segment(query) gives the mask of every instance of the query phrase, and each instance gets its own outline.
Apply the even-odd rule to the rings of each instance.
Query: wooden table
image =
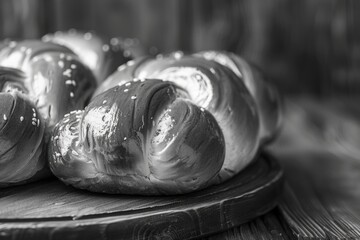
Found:
[[[360,239],[360,104],[360,99],[346,99],[322,101],[304,98],[303,99],[289,100],[285,105],[285,125],[278,139],[268,150],[277,157],[284,169],[286,182],[284,192],[281,197],[279,206],[268,214],[233,229],[210,237],[207,239]]]
[[[332,100],[321,101],[305,99],[286,100],[284,127],[277,140],[266,150],[278,160],[284,169],[285,187],[277,207],[264,215],[262,214],[272,208],[276,202],[275,196],[279,195],[279,185],[271,185],[276,188],[255,188],[266,190],[260,199],[262,205],[254,210],[254,194],[244,195],[238,194],[245,189],[236,185],[248,182],[254,184],[255,173],[275,179],[276,173],[284,173],[280,171],[261,171],[261,169],[280,169],[266,166],[261,161],[249,166],[248,176],[245,174],[239,175],[224,185],[193,194],[191,199],[183,196],[182,203],[188,202],[190,206],[201,204],[197,207],[203,214],[188,214],[195,217],[182,221],[175,217],[171,226],[177,226],[181,229],[191,229],[194,224],[191,220],[203,215],[201,229],[204,234],[211,234],[222,229],[229,229],[213,221],[223,210],[215,204],[203,204],[207,202],[216,203],[221,194],[227,194],[235,201],[221,202],[222,206],[231,206],[226,213],[234,218],[224,221],[233,223],[231,227],[252,219],[251,221],[226,231],[202,238],[207,240],[224,239],[360,239],[360,109],[354,99],[344,101]],[[121,230],[121,216],[126,215],[126,204],[135,203],[130,196],[121,201],[115,196],[105,196],[76,191],[58,182],[39,183],[1,191],[6,198],[1,202],[2,216],[0,239],[29,239],[29,234],[35,239],[42,239],[33,236],[48,236],[45,230],[43,235],[37,235],[35,228],[42,227],[37,218],[49,215],[47,211],[51,211],[55,217],[46,226],[59,231],[52,235],[51,239],[63,239],[64,229],[56,224],[66,224],[67,217],[75,216],[80,229],[72,232],[70,227],[66,235],[76,239],[74,234],[87,226],[85,222],[92,220],[91,212],[94,206],[97,212],[104,214],[111,214],[113,239],[117,239]],[[176,206],[167,204],[180,199],[172,197],[164,199],[153,198],[157,208],[152,207],[149,217],[140,222],[134,218],[122,218],[132,226],[144,226],[150,222],[162,221],[162,226],[169,226],[168,220],[162,217],[169,213],[159,205]],[[17,231],[16,237],[8,235],[13,232],[4,230],[9,224],[8,216],[25,217],[36,220],[34,224],[24,227],[25,231]],[[182,234],[156,235],[156,239],[188,239],[197,235],[184,230]],[[108,239],[110,235],[102,236],[96,225],[86,229],[87,239],[96,238]],[[39,204],[19,195],[28,197],[31,192],[36,190],[38,199],[45,190],[43,201]],[[149,204],[149,199],[142,201],[136,199],[138,210],[132,206],[132,210],[140,211]],[[162,216],[157,217],[152,214],[155,211]],[[266,189],[271,190],[275,194],[268,194]],[[246,212],[259,214],[247,216]],[[178,230],[168,230],[178,234]],[[186,212],[187,208],[180,210]],[[13,223],[20,222],[15,219]]]

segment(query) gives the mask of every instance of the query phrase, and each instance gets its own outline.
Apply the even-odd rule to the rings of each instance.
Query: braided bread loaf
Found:
[[[82,109],[96,87],[95,79],[90,70],[82,64],[76,55],[69,49],[53,43],[45,43],[35,40],[2,43],[0,48],[0,95],[3,103],[0,112],[2,119],[0,134],[0,144],[1,148],[0,157],[1,168],[0,177],[0,185],[4,186],[28,182],[42,177],[48,173],[47,169],[44,147],[49,139],[50,133],[53,127],[67,112],[78,109]]]
[[[70,114],[63,119],[56,127],[53,134],[53,141],[49,148],[50,168],[61,180],[76,187],[99,192],[141,194],[177,194],[190,192],[227,180],[239,172],[253,160],[265,138],[271,138],[279,124],[266,134],[260,132],[259,108],[242,79],[229,68],[215,61],[208,60],[201,56],[183,56],[179,52],[158,59],[144,58],[131,61],[120,67],[97,90],[92,100],[85,110]],[[279,108],[277,104],[275,110],[279,113]]]

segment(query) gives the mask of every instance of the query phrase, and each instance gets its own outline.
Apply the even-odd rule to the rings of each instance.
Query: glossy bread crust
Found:
[[[77,109],[82,109],[92,94],[96,86],[96,81],[91,71],[81,63],[77,56],[68,48],[52,43],[46,43],[36,40],[28,40],[19,42],[11,41],[4,42],[0,48],[0,95],[5,99],[14,99],[12,106],[9,101],[2,105],[1,112],[3,120],[0,135],[0,162],[1,166],[0,175],[0,187],[24,183],[32,181],[48,176],[50,172],[47,166],[46,155],[47,145],[51,131],[56,123],[68,112]]]
[[[83,63],[87,65],[93,72],[96,78],[98,83],[103,82],[111,73],[115,71],[117,67],[125,63],[134,58],[146,55],[145,52],[137,39],[131,39],[113,38],[109,41],[92,32],[83,32],[72,29],[65,32],[58,31],[53,34],[46,34],[42,39],[45,42],[53,42],[67,47],[77,54]]]
[[[18,69],[10,71],[23,71],[20,83],[30,100],[34,102],[35,106],[39,111],[46,122],[49,130],[69,111],[83,108],[86,102],[92,94],[96,86],[96,82],[93,75],[89,69],[82,64],[76,55],[67,48],[53,43],[46,43],[36,40],[29,40],[18,42],[9,42],[7,47],[0,50],[0,65],[5,67]],[[4,78],[0,84],[10,86],[6,89],[8,90],[13,86],[16,91],[15,81],[11,78],[6,80]]]
[[[258,109],[260,120],[260,131],[261,143],[265,144],[274,139],[280,129],[282,120],[282,109],[280,95],[276,90],[266,79],[263,73],[258,68],[239,56],[233,53],[222,51],[205,51],[194,54],[194,56],[203,58],[217,62],[227,67],[233,71],[245,85],[254,99]]]
[[[210,185],[224,182],[238,173],[254,160],[261,146],[271,139],[279,128],[281,115],[278,96],[266,83],[258,71],[238,56],[221,52],[200,53],[195,55],[187,56],[179,52],[164,56],[160,55],[156,58],[139,58],[122,65],[99,86],[90,103],[84,111],[74,112],[65,117],[54,130],[54,141],[49,150],[51,157],[50,165],[53,173],[63,181],[76,187],[98,192],[137,194],[147,195],[156,194],[179,194],[198,190]]]
[[[23,94],[15,92],[4,93],[0,92],[0,99],[1,104],[0,109],[0,159],[0,187],[3,187],[32,181],[36,178],[41,178],[49,175],[49,171],[46,171],[47,165],[45,158],[45,145],[44,141],[45,127],[45,122],[34,106]]]
[[[158,80],[149,80],[145,81],[133,81],[110,89],[94,98],[83,111],[73,112],[68,115],[55,127],[52,143],[49,148],[50,166],[53,173],[66,183],[70,184],[76,187],[98,192],[151,195],[158,194],[179,194],[201,189],[209,185],[222,167],[225,151],[223,134],[214,117],[207,111],[195,105],[184,96],[176,85]]]
[[[191,56],[185,56],[178,52],[166,56],[162,56],[155,59],[145,59],[132,62],[126,66],[120,67],[118,71],[113,74],[101,85],[95,94],[99,94],[99,89],[104,90],[117,84],[124,84],[134,78],[156,78],[171,82],[179,87],[184,92],[189,95],[189,99],[195,104],[209,111],[214,117],[218,123],[225,137],[226,151],[224,163],[216,182],[221,182],[230,178],[239,172],[253,160],[258,151],[260,141],[259,130],[259,121],[258,112],[254,100],[246,87],[236,74],[226,67],[214,61],[204,59]]]

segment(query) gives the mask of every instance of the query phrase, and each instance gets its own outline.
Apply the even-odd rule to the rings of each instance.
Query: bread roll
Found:
[[[0,92],[0,182],[0,187],[8,186],[34,180],[48,175],[47,166],[45,159],[44,143],[45,125],[44,121],[32,102],[27,99],[25,95],[21,93],[22,86],[19,78],[21,77],[18,72],[8,72],[0,67],[0,87],[7,88],[4,83],[7,78],[12,78],[14,85],[18,87],[19,91]]]
[[[82,109],[92,94],[96,86],[96,81],[91,71],[81,63],[77,56],[69,49],[53,43],[44,43],[40,41],[33,40],[29,41],[14,42],[10,41],[2,44],[0,51],[0,91],[6,104],[2,104],[2,114],[4,128],[0,134],[1,138],[0,147],[4,151],[0,156],[1,168],[5,170],[0,172],[0,187],[28,182],[44,177],[50,173],[47,167],[45,156],[47,147],[42,146],[47,144],[52,128],[67,112],[77,109]],[[14,107],[19,106],[19,112]]]
[[[89,99],[96,87],[96,82],[93,75],[89,69],[81,63],[77,56],[72,51],[65,47],[51,43],[46,43],[36,40],[28,40],[19,42],[9,42],[7,46],[0,50],[0,66],[18,69],[23,72],[23,76],[20,81],[29,98],[34,104],[46,122],[47,126],[50,130],[64,115],[70,111],[83,108],[85,104]],[[8,85],[11,85],[11,80],[8,78]]]
[[[217,122],[210,112],[194,104],[186,93],[176,85],[158,80],[148,80],[144,81],[133,81],[110,89],[96,96],[84,110],[70,113],[55,127],[52,143],[49,148],[50,166],[53,173],[63,181],[76,187],[98,192],[151,195],[158,194],[181,194],[204,188],[213,180],[223,165],[225,149],[224,137]]]
[[[223,182],[238,173],[252,161],[258,152],[260,140],[258,111],[255,103],[248,90],[238,76],[228,68],[216,62],[192,56],[179,56],[176,54],[158,59],[145,58],[132,61],[122,66],[101,85],[85,111],[71,114],[58,124],[53,135],[57,140],[50,147],[49,152],[51,156],[50,165],[53,173],[65,182],[79,188],[110,193],[150,194],[175,194],[189,192],[203,188],[209,185]],[[199,166],[189,167],[189,160]],[[139,89],[156,89],[160,87],[165,90],[143,90]],[[160,143],[154,148],[153,140]],[[194,180],[189,180],[191,176],[195,176]]]
[[[146,55],[144,50],[137,39],[131,39],[113,38],[109,41],[92,32],[82,32],[71,29],[70,31],[64,32],[59,31],[53,34],[47,34],[42,39],[46,42],[53,42],[67,47],[76,53],[80,57],[81,61],[87,65],[93,72],[96,78],[98,83],[103,82],[111,73],[115,71],[118,66],[125,63],[130,60],[141,55]]]
[[[280,96],[276,90],[265,78],[262,72],[258,68],[244,60],[244,59],[234,53],[218,51],[205,51],[193,55],[207,59],[215,61],[231,69],[242,81],[248,89],[256,104],[259,112],[260,122],[260,134],[262,145],[272,140],[277,134],[280,128],[282,119],[282,110]]]

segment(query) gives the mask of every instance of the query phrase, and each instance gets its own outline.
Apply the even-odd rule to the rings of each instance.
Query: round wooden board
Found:
[[[122,195],[97,194],[79,190],[66,186],[58,180],[50,179],[30,184],[0,190],[0,239],[105,239],[186,239],[203,236],[231,228],[265,213],[273,208],[282,189],[282,181],[283,173],[277,162],[269,156],[263,155],[232,179],[222,184],[194,193],[178,196],[146,197]]]

